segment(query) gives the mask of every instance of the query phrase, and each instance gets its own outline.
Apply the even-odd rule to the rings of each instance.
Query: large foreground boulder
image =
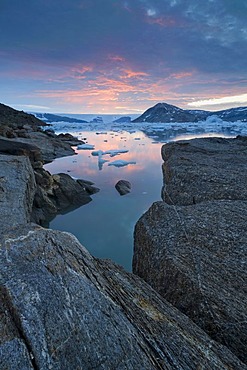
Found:
[[[1,229],[3,230],[32,221],[46,227],[52,219],[58,214],[63,214],[70,211],[91,201],[91,195],[100,190],[84,180],[75,180],[67,174],[62,173],[54,175],[51,174],[40,166],[36,165],[40,162],[30,162],[29,158],[34,158],[33,153],[36,153],[37,148],[30,152],[30,146],[25,147],[25,154],[21,145],[20,153],[25,155],[0,155],[0,219]]]
[[[247,137],[240,136],[235,139],[212,138],[198,139],[187,141],[183,141],[167,144],[162,147],[162,157],[164,161],[163,168],[164,177],[163,200],[169,204],[189,205],[204,201],[225,199],[234,200],[247,200],[247,187],[243,185],[247,183]]]
[[[30,216],[32,209],[32,205],[36,189],[34,174],[29,159],[24,156],[14,156],[0,155],[0,229],[3,230],[9,229],[18,225],[25,224],[30,221]]]
[[[101,261],[94,258],[86,251],[72,235],[55,231],[46,230],[34,225],[28,225],[22,228],[10,231],[1,237],[0,262],[0,326],[1,330],[0,351],[0,369],[57,369],[61,370],[76,369],[90,370],[95,369],[125,369],[134,370],[171,369],[242,369],[246,367],[227,348],[214,342],[185,316],[166,302],[150,287],[138,277],[125,272],[119,267],[108,261]]]
[[[247,357],[247,275],[245,263],[247,259],[247,194],[245,185],[247,181],[247,140],[240,137],[236,139],[223,139],[215,138],[178,142],[165,145],[162,150],[164,162],[164,183],[163,194],[165,202],[156,202],[136,224],[133,266],[134,272],[143,278],[164,297],[193,320],[213,338],[229,348],[245,362]]]

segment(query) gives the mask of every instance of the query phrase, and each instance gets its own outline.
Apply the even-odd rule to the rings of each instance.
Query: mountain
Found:
[[[247,121],[247,107],[243,107],[233,108],[225,110],[214,112],[207,111],[201,110],[185,110],[169,104],[165,103],[159,103],[154,106],[148,109],[139,117],[131,122],[148,122],[152,123],[157,122],[163,123],[178,122],[197,122],[202,120],[206,120],[210,116],[217,116],[223,120],[233,122],[239,120],[245,122]]]
[[[47,123],[47,122],[51,123],[52,122],[60,122],[77,123],[87,123],[87,121],[78,119],[72,118],[66,116],[62,116],[53,114],[45,113],[35,113],[36,117],[42,120]]]
[[[13,129],[17,128],[21,128],[26,125],[30,125],[33,129],[37,128],[41,126],[45,126],[47,124],[42,121],[34,116],[35,115],[24,113],[26,112],[16,110],[10,107],[0,103],[0,125],[1,127],[6,126]]]
[[[233,108],[216,112],[212,113],[215,115],[216,115],[225,121],[235,121],[239,120],[245,122],[247,121],[247,107],[240,107],[236,108]]]
[[[127,123],[131,122],[131,117],[127,116],[122,116],[124,117],[121,117],[113,121],[115,123]]]
[[[168,103],[159,103],[155,105],[156,106],[150,108],[143,113],[140,117],[136,118],[133,122],[195,122],[198,120],[195,115],[191,113],[175,106],[167,104]]]

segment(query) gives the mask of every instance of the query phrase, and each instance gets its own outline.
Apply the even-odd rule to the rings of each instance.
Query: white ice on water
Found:
[[[109,154],[111,158],[112,157],[113,157],[119,154],[128,153],[128,150],[120,149],[113,149],[115,150],[110,150],[104,151],[100,150],[96,151],[93,151],[91,154],[94,156],[104,155]]]
[[[77,146],[77,149],[80,150],[90,150],[94,149],[95,146],[90,144],[81,144]]]
[[[122,167],[126,166],[130,164],[136,164],[136,162],[132,161],[117,160],[115,161],[111,162],[107,165],[109,166]]]
[[[75,123],[59,122],[50,123],[52,124],[46,128],[51,128],[58,132],[72,132],[70,133],[81,131],[96,131],[96,133],[101,134],[108,132],[106,131],[118,132],[125,131],[130,133],[134,133],[137,131],[144,131],[151,134],[155,132],[163,132],[170,130],[177,131],[183,129],[190,134],[201,132],[202,133],[219,132],[228,131],[232,134],[247,134],[247,126],[246,122],[237,121],[235,122],[229,122],[223,120],[217,116],[211,115],[206,120],[197,122],[190,122],[178,123],[174,122],[160,123],[150,123],[146,122],[134,123],[117,123],[107,120],[105,122],[103,116],[103,122]]]

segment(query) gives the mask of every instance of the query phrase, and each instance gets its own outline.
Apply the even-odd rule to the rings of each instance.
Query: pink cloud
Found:
[[[121,79],[126,79],[137,78],[150,76],[147,73],[139,71],[134,71],[130,69],[126,69],[122,70],[124,72],[124,75],[120,76]]]
[[[125,60],[125,58],[118,55],[110,55],[109,54],[108,59],[115,62],[124,62]]]
[[[180,79],[188,77],[191,77],[193,74],[193,72],[179,72],[177,73],[171,74],[170,78],[171,77],[172,77],[176,79]]]

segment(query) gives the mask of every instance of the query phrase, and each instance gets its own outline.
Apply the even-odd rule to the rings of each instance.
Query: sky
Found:
[[[133,113],[139,114],[159,102],[165,102],[186,109],[198,109],[217,110],[240,106],[247,106],[247,0],[241,0],[0,0],[0,102],[21,110],[39,112],[122,114]]]

